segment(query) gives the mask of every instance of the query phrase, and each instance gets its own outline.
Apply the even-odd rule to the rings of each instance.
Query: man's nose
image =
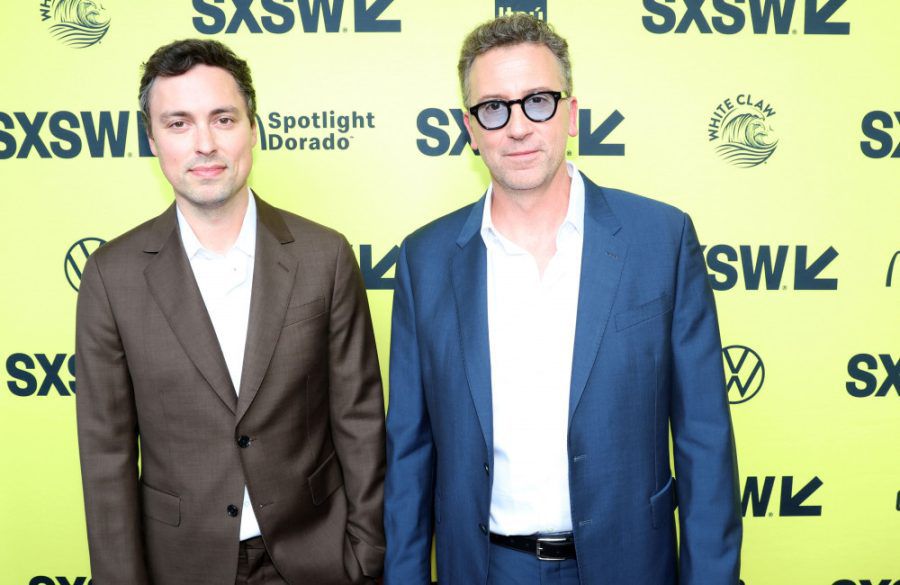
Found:
[[[195,141],[195,148],[198,153],[207,154],[214,152],[216,150],[214,133],[209,125],[204,124],[200,124],[196,126]]]
[[[510,118],[504,129],[510,137],[518,139],[528,135],[532,130],[532,121],[528,119],[524,112],[523,104],[520,103],[511,105],[510,112]]]

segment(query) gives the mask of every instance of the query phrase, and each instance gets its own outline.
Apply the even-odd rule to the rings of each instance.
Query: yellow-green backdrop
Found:
[[[900,77],[900,2],[893,0],[611,0],[600,2],[565,0],[156,0],[21,0],[4,4],[0,42],[0,236],[3,270],[0,291],[0,585],[87,584],[89,575],[74,417],[74,315],[79,269],[96,246],[167,207],[172,192],[140,139],[136,94],[140,65],[159,44],[197,36],[222,40],[251,63],[259,100],[261,141],[250,184],[272,203],[337,228],[354,244],[367,279],[383,370],[387,368],[394,248],[415,227],[479,197],[489,177],[462,137],[455,66],[461,39],[474,25],[507,10],[534,11],[570,40],[581,135],[570,142],[570,157],[595,181],[670,202],[691,213],[705,248],[719,311],[745,509],[742,580],[748,585],[897,585],[900,581],[900,291]],[[289,118],[304,127],[284,129]]]

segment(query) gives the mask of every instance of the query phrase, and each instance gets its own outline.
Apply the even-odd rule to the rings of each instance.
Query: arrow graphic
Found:
[[[625,118],[617,109],[611,113],[595,130],[591,131],[591,109],[580,109],[579,114],[579,128],[582,130],[579,135],[579,155],[584,156],[588,155],[597,156],[625,156],[625,145],[613,143],[607,144],[603,142],[619,125]]]
[[[355,0],[355,28],[356,32],[401,32],[401,21],[396,19],[392,20],[380,20],[379,18],[383,13],[393,2],[393,0],[376,0],[369,6],[367,6],[367,0]]]
[[[836,249],[830,246],[823,254],[810,265],[807,265],[807,246],[797,246],[796,251],[795,276],[794,290],[837,290],[839,281],[835,278],[816,278],[838,255]]]
[[[782,476],[780,511],[780,516],[821,516],[822,506],[802,506],[803,502],[807,500],[817,489],[823,485],[823,482],[816,476],[805,486],[795,494],[792,493],[793,476]]]
[[[806,0],[805,21],[805,34],[825,34],[848,35],[850,30],[850,24],[847,22],[829,22],[830,17],[844,4],[846,0],[828,0],[820,9],[817,5],[819,0]]]
[[[394,286],[394,279],[385,277],[385,275],[391,268],[395,266],[399,256],[399,247],[395,245],[391,249],[384,257],[373,266],[372,253],[372,245],[364,244],[360,246],[360,268],[365,284],[366,289],[373,290],[393,290]]]

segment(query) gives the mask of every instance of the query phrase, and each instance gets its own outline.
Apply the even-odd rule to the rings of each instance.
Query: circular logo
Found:
[[[41,19],[53,21],[49,28],[51,35],[67,46],[78,48],[85,48],[99,43],[108,31],[110,24],[110,19],[100,0],[41,0]]]
[[[755,396],[762,388],[765,377],[765,368],[763,362],[758,353],[748,347],[739,345],[731,345],[723,349],[723,358],[725,373],[726,386],[729,402],[735,404],[746,402]]]
[[[106,241],[95,237],[88,237],[75,242],[69,249],[66,254],[64,262],[64,267],[65,275],[71,287],[77,292],[79,288],[83,269],[88,257]]]
[[[778,141],[771,126],[769,119],[776,114],[773,106],[764,100],[755,98],[749,94],[739,94],[733,98],[726,99],[717,106],[710,118],[707,130],[710,142],[715,142],[715,150],[722,159],[735,166],[749,168],[757,166],[767,161],[775,151]]]

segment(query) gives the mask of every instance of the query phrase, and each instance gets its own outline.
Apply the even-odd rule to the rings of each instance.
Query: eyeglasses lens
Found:
[[[556,107],[556,100],[554,94],[544,93],[537,93],[529,96],[522,101],[510,102],[520,104],[527,118],[535,122],[542,122],[548,120],[554,115]],[[482,126],[487,129],[495,129],[505,126],[509,119],[511,108],[511,104],[503,101],[489,101],[477,108],[477,117]]]

